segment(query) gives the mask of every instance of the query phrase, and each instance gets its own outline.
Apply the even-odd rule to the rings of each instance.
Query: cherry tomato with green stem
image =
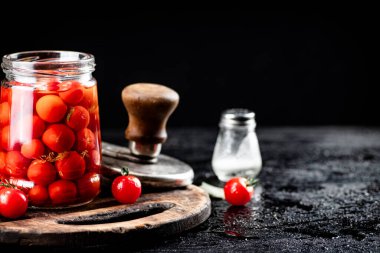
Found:
[[[129,175],[129,173],[128,169],[123,168],[121,172],[123,174],[122,175],[115,178],[112,184],[112,193],[115,199],[119,202],[125,204],[130,204],[135,203],[138,198],[140,197],[141,193],[141,184],[140,180],[136,177],[132,175]]]
[[[248,179],[241,177],[236,177],[231,179],[225,184],[224,188],[224,192],[226,201],[232,205],[237,206],[242,206],[248,203],[251,199],[253,195],[254,191],[254,187],[258,182],[258,180],[251,178],[253,179]]]

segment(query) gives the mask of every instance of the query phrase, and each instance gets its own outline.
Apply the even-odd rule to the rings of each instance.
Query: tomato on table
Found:
[[[254,191],[254,187],[257,183],[259,181],[252,179],[248,179],[240,177],[236,177],[231,179],[225,184],[224,188],[224,192],[226,201],[233,205],[238,206],[242,206],[248,203],[251,199],[253,195]]]
[[[70,204],[75,202],[77,197],[77,189],[75,183],[71,182],[72,181],[65,180],[60,180],[53,182],[55,183],[50,184],[48,188],[49,196],[51,200],[54,205],[63,205]]]
[[[36,184],[43,185],[47,185],[55,181],[57,175],[57,171],[53,165],[49,162],[42,160],[34,160],[30,165],[27,171],[27,177]]]
[[[100,190],[100,178],[99,174],[93,172],[89,172],[84,175],[84,176],[77,180],[77,185],[79,196],[81,199],[86,200],[90,200],[94,198],[99,194]]]
[[[129,175],[128,169],[123,168],[121,174],[122,172],[122,175],[115,178],[112,184],[112,188],[111,188],[114,198],[119,202],[125,204],[130,204],[135,203],[138,198],[140,197],[141,193],[141,184],[140,180],[136,177],[132,175]]]
[[[70,150],[74,144],[75,140],[75,136],[72,130],[67,126],[63,124],[54,124],[49,126],[43,134],[42,139],[43,143],[49,148],[53,151],[59,153]]]
[[[28,207],[28,201],[26,195],[20,190],[12,188],[8,188],[4,187],[0,190],[0,214],[5,217],[7,218],[14,219],[18,218],[24,215],[25,214]]]
[[[85,171],[85,161],[83,157],[75,151],[70,151],[61,159],[55,162],[55,165],[57,169],[59,176],[63,179],[70,180],[74,180],[78,179],[84,175]]]

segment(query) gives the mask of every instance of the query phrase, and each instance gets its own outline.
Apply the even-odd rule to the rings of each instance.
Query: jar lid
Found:
[[[254,126],[256,125],[255,118],[255,113],[252,111],[248,109],[242,108],[233,108],[231,109],[226,110],[222,113],[221,120],[221,125],[228,126]]]

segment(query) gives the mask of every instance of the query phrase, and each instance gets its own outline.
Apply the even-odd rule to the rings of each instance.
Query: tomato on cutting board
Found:
[[[19,218],[25,214],[28,207],[28,201],[26,196],[25,193],[18,189],[12,188],[3,187],[0,191],[0,214],[4,217],[8,218],[13,219]]]
[[[112,193],[115,199],[119,202],[125,204],[130,204],[135,203],[138,198],[140,197],[141,193],[141,184],[140,180],[136,177],[132,175],[129,175],[129,173],[128,169],[123,168],[121,172],[123,174],[122,175],[115,178],[112,184]]]

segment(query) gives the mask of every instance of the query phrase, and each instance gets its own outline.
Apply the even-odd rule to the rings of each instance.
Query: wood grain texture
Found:
[[[28,211],[25,219],[13,221],[1,221],[0,226],[0,243],[27,246],[81,246],[92,246],[107,245],[121,241],[125,242],[136,237],[157,235],[164,236],[179,233],[194,227],[205,221],[209,217],[211,210],[211,204],[208,195],[199,188],[192,185],[186,188],[164,192],[144,194],[135,204],[131,205],[118,204],[113,198],[100,198],[87,206],[74,209],[50,211]]]

